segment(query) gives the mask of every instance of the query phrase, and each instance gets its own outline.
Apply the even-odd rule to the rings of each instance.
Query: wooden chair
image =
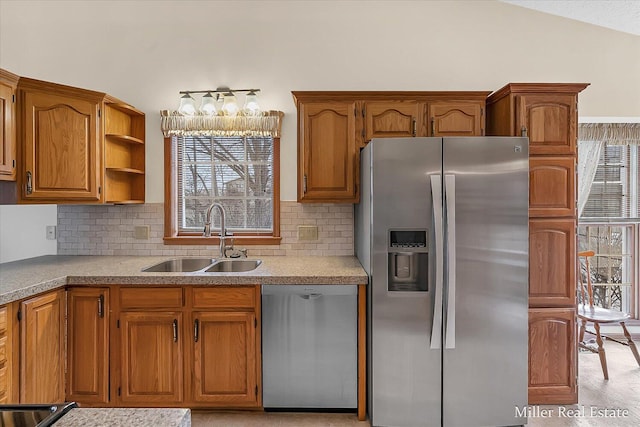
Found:
[[[593,291],[590,274],[589,263],[589,258],[595,255],[594,251],[578,252],[578,274],[582,303],[578,305],[578,317],[581,322],[579,334],[579,347],[595,353],[599,354],[601,364],[605,380],[609,380],[605,351],[603,347],[603,338],[625,345],[630,347],[633,354],[639,366],[640,364],[640,354],[627,329],[625,321],[631,317],[623,312],[604,308],[593,305]],[[622,341],[600,334],[600,324],[607,324],[610,323],[619,323],[628,342]],[[597,347],[587,344],[584,340],[585,332],[596,336],[596,341]],[[584,258],[586,269],[586,296],[585,293],[585,286],[582,279],[581,262],[581,258]],[[587,322],[593,322],[595,333],[586,329]]]

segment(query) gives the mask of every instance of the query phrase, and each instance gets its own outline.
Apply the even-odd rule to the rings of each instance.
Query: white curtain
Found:
[[[605,143],[612,145],[629,145],[631,144],[640,145],[640,123],[580,123],[578,128],[578,216],[580,217],[586,204],[595,175],[599,159]]]
[[[605,143],[604,139],[597,141],[579,141],[578,146],[578,217],[580,217],[585,206],[588,198],[592,183],[594,179],[600,156]]]

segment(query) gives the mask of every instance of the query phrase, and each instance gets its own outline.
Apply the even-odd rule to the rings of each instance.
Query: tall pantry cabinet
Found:
[[[487,135],[518,136],[525,135],[529,137],[529,356],[529,404],[577,404],[576,289],[576,261],[577,215],[576,204],[577,118],[578,94],[589,84],[541,83],[511,83],[493,93],[487,100]]]

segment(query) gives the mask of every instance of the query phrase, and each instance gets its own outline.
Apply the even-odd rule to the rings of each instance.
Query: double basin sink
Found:
[[[263,262],[259,260],[236,259],[230,258],[221,259],[205,258],[175,258],[167,260],[158,263],[142,269],[142,272],[194,272],[213,273],[244,272],[251,271],[257,268]]]

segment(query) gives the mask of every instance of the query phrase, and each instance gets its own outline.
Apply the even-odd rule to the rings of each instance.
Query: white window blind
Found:
[[[596,172],[585,207],[580,218],[633,218],[638,216],[638,205],[639,201],[637,191],[639,181],[638,166],[637,146],[627,145],[613,145],[605,144],[600,156]]]
[[[202,231],[208,206],[214,202],[222,203],[226,212],[226,226],[231,232],[273,232],[273,160],[274,146],[272,137],[234,136],[173,136],[178,152],[178,175],[177,179],[178,205],[178,232],[198,232]],[[219,217],[214,209],[212,229],[220,228]]]

